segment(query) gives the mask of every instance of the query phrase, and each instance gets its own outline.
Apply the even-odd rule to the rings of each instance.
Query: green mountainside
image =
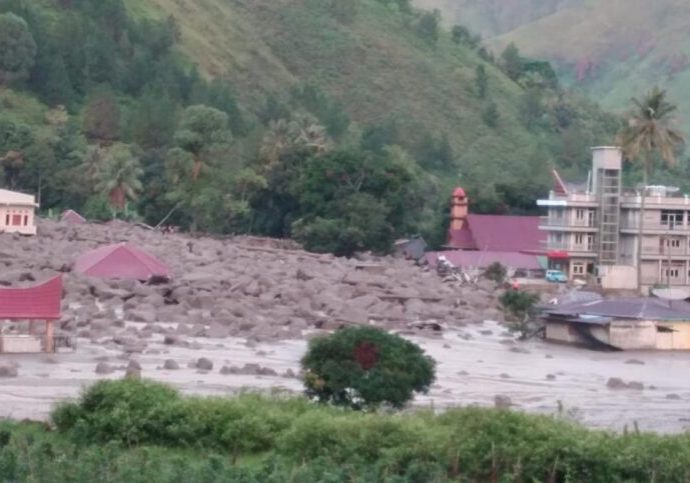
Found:
[[[621,111],[632,96],[639,96],[655,84],[668,89],[671,99],[679,105],[679,118],[686,132],[690,131],[690,100],[685,94],[690,84],[690,31],[687,27],[690,20],[690,2],[682,0],[601,0],[597,1],[575,0],[415,0],[418,5],[441,10],[448,24],[458,23],[469,26],[484,37],[489,45],[498,53],[511,42],[515,42],[525,55],[550,60],[556,66],[560,76],[570,85],[580,87],[606,108],[616,111]]]
[[[442,29],[437,15],[414,9],[404,0],[0,0],[0,12],[13,12],[24,22],[37,47],[24,72],[14,72],[0,83],[0,153],[5,187],[41,192],[43,209],[73,207],[93,216],[139,216],[155,224],[173,209],[172,222],[211,231],[252,232],[274,235],[333,236],[337,220],[347,219],[357,235],[368,225],[388,222],[385,239],[409,232],[442,233],[448,193],[456,183],[467,188],[477,211],[533,211],[533,199],[549,189],[549,167],[556,166],[575,176],[585,173],[591,144],[610,143],[619,123],[592,103],[561,88],[557,81],[540,72],[523,79],[509,78],[475,38]],[[370,204],[369,196],[381,204],[381,220],[364,219],[351,212]],[[336,182],[319,171],[332,164],[348,172]],[[0,59],[0,73],[18,68],[14,58]],[[365,170],[371,183],[344,183]],[[29,41],[17,56],[30,54]],[[202,105],[219,112],[188,108]],[[14,18],[6,23],[21,30]],[[373,244],[358,240],[357,247]],[[399,197],[407,190],[409,201]]]

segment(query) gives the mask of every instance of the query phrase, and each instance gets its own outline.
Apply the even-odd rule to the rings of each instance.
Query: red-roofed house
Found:
[[[468,213],[468,198],[463,188],[458,188],[452,193],[451,210],[451,221],[445,249],[450,251],[444,254],[448,260],[458,266],[471,266],[475,268],[483,268],[495,262],[520,270],[532,273],[542,267],[537,256],[544,251],[545,234],[539,230],[540,218],[536,216],[482,215]],[[431,254],[430,263],[439,254]],[[455,251],[469,252],[459,254]]]
[[[45,352],[55,352],[53,322],[61,318],[62,280],[60,275],[42,284],[29,288],[0,287],[0,321],[28,321],[28,334],[19,332],[13,333],[3,331],[0,337],[0,352],[7,353]],[[45,321],[45,330],[42,334],[36,332],[35,321]]]
[[[448,248],[467,250],[480,250],[484,251],[536,253],[543,249],[545,234],[539,230],[540,217],[533,216],[489,215],[468,214],[462,228],[458,230],[449,230]]]

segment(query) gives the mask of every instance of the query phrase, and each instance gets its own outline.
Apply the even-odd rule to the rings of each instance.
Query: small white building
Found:
[[[2,189],[0,189],[0,233],[19,233],[25,235],[36,235],[37,230],[35,223],[35,211],[38,206],[34,196]]]

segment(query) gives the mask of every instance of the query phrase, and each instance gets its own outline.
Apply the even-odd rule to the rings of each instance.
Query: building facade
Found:
[[[35,223],[35,211],[38,206],[34,196],[16,192],[0,189],[0,233],[19,233],[23,235],[36,235],[37,231]]]
[[[677,189],[663,186],[648,186],[643,190],[622,187],[622,154],[618,147],[593,147],[592,169],[586,183],[578,185],[564,182],[554,170],[555,185],[547,200],[538,200],[539,206],[548,208],[548,215],[541,220],[540,229],[547,233],[546,252],[551,266],[565,271],[571,279],[595,277],[610,288],[637,288],[636,267],[640,221],[642,220],[641,267],[640,285],[645,288],[662,285],[677,286],[690,286],[690,198],[686,195],[679,195]],[[644,213],[640,216],[643,192],[646,198]]]

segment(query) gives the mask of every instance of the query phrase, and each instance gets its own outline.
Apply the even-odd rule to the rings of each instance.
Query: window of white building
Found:
[[[584,275],[585,273],[585,264],[580,262],[576,262],[578,263],[573,263],[572,268],[572,273],[575,275]]]
[[[667,277],[674,278],[678,278],[680,273],[679,269],[675,268],[670,268],[672,269],[666,269],[665,272],[665,276]]]
[[[683,211],[671,210],[661,210],[661,216],[660,221],[662,225],[669,226],[679,226],[683,224]]]

